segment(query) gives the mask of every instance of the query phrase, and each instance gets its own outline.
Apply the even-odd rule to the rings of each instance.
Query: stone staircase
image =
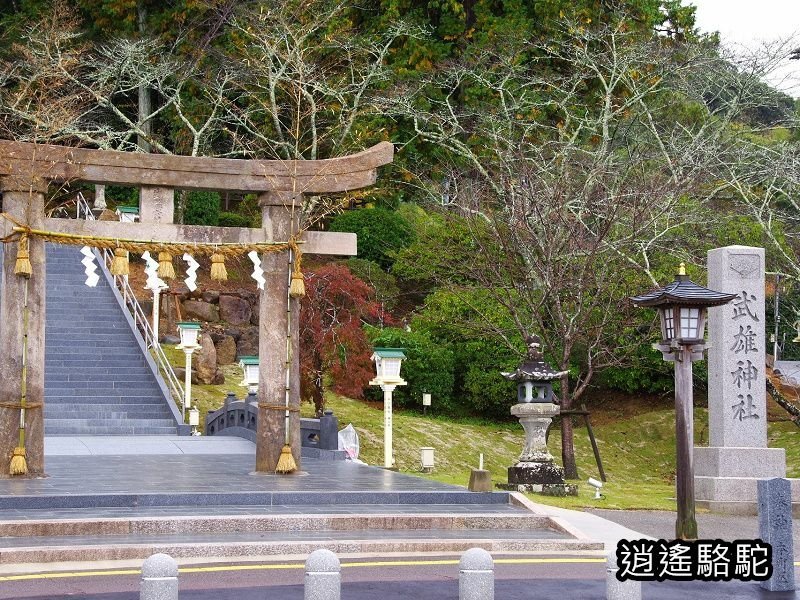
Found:
[[[47,294],[45,380],[45,435],[176,435],[177,426],[166,397],[145,357],[141,346],[130,326],[107,279],[101,274],[99,284],[93,288],[84,285],[85,276],[79,248],[47,244]]]

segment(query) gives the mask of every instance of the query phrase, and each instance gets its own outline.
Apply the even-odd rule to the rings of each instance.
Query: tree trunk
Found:
[[[141,124],[141,128],[148,137],[151,133],[152,129],[152,121],[144,121],[152,112],[151,89],[146,85],[140,85],[138,89],[138,120]],[[137,20],[139,33],[143,36],[146,31],[146,24],[147,12],[143,0],[138,0],[137,5]],[[143,135],[137,135],[137,144],[143,153],[150,153],[150,144]]]
[[[561,417],[562,458],[566,479],[579,479],[575,458],[572,417],[570,416]],[[572,406],[572,398],[567,374],[561,378],[561,410],[571,410]],[[562,370],[567,369],[562,366]]]

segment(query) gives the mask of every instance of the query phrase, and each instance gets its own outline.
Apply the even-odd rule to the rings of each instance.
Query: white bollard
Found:
[[[642,596],[642,588],[641,581],[627,580],[623,582],[618,580],[616,576],[619,569],[617,562],[616,551],[613,550],[607,554],[607,565],[606,594],[607,600],[641,600]]]
[[[462,555],[459,566],[459,600],[494,600],[494,576],[493,559],[488,551],[478,548],[472,548]]]
[[[304,600],[340,600],[341,592],[341,568],[339,559],[334,553],[326,549],[320,549],[311,553],[305,563],[304,594]]]
[[[176,562],[170,555],[159,553],[149,557],[143,562],[141,570],[140,600],[178,600],[178,567]]]

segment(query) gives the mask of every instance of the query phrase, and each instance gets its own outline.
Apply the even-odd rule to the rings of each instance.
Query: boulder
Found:
[[[193,362],[197,376],[200,382],[206,384],[212,384],[217,374],[217,363],[216,350],[213,341],[207,333],[201,333],[199,341],[201,348],[194,353]]]
[[[226,365],[236,363],[237,348],[235,340],[232,336],[222,335],[216,342],[217,365]]]
[[[186,300],[183,304],[183,309],[185,318],[194,318],[206,322],[219,322],[219,313],[217,307],[210,303],[200,300]]]
[[[218,303],[220,296],[220,291],[210,290],[202,292],[202,300],[206,302],[214,304]]]
[[[259,322],[260,310],[260,295],[256,295],[252,304],[252,313],[250,321],[252,325],[258,326]]]
[[[237,342],[237,354],[239,357],[244,356],[259,356],[259,345],[258,332],[257,328],[249,328],[242,331],[242,334]]]
[[[233,325],[240,325],[249,324],[252,312],[250,304],[247,300],[231,295],[221,295],[219,298],[219,315],[222,320]]]
[[[221,371],[217,371],[217,372],[212,383],[215,385],[221,385],[225,383],[226,379],[225,380],[225,376]]]
[[[180,344],[180,337],[175,335],[170,334],[160,335],[160,343],[168,345],[176,345]]]

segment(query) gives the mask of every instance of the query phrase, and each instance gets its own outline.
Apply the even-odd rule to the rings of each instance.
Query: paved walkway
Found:
[[[130,455],[230,455],[234,454],[255,456],[255,444],[249,440],[232,436],[54,436],[46,436],[44,442],[46,469],[49,465],[49,458],[57,456],[91,456]]]

